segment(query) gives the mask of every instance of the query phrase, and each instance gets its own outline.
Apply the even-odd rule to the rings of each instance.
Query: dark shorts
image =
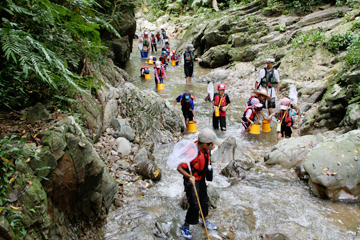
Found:
[[[156,76],[154,76],[155,80],[155,86],[157,86],[158,82],[157,81]],[[160,83],[163,83],[163,78],[159,78]]]
[[[222,131],[226,131],[226,117],[215,117],[215,114],[213,114],[213,128],[214,130],[218,130],[219,128],[219,121],[220,123],[220,127]]]
[[[276,103],[275,98],[270,99],[272,100],[264,100],[264,108],[267,104],[267,109],[272,108],[276,108],[276,106],[275,101]]]
[[[185,118],[185,122],[187,118],[188,119],[190,120],[188,121],[193,121],[193,114],[191,110],[185,109],[187,110],[182,110],[184,118]]]
[[[292,131],[290,126],[283,126],[282,124],[281,129],[281,134],[283,138],[284,136],[284,135],[289,137],[290,139],[291,137]]]
[[[193,64],[192,66],[186,65],[184,65],[184,68],[185,78],[188,77],[193,77]]]

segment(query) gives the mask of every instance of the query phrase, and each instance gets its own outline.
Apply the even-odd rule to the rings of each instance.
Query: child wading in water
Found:
[[[255,122],[256,116],[258,112],[259,112],[263,105],[263,104],[260,103],[259,99],[255,98],[252,98],[250,102],[250,106],[249,106],[245,109],[243,117],[241,121],[243,126],[244,126],[245,130],[241,130],[241,132],[244,136],[245,132],[250,132],[250,125],[253,125]]]
[[[292,133],[291,127],[293,124],[292,116],[293,118],[297,113],[296,111],[291,108],[290,107],[290,99],[286,98],[283,98],[281,102],[280,110],[277,111],[270,115],[269,117],[270,121],[273,116],[276,116],[278,120],[278,124],[280,124],[281,128],[277,135],[277,141],[280,141],[285,134],[285,138],[290,138]]]
[[[175,61],[176,65],[177,66],[178,66],[179,58],[180,57],[176,54],[176,50],[174,49],[172,52],[171,57],[171,61]]]
[[[163,83],[163,79],[164,77],[167,81],[167,77],[164,66],[163,67],[160,61],[156,61],[155,64],[155,68],[154,66],[155,72],[155,87],[157,87],[157,84]]]

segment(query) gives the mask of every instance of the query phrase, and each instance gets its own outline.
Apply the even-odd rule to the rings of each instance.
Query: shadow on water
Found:
[[[230,232],[237,239],[262,239],[258,236],[266,234],[282,233],[292,239],[353,239],[360,224],[360,213],[358,205],[345,204],[322,200],[312,195],[310,189],[306,183],[300,182],[294,174],[287,170],[269,169],[259,164],[249,171],[245,179],[228,179],[218,173],[227,165],[216,162],[214,158],[214,181],[208,183],[209,191],[219,193],[217,208],[210,211],[212,221],[219,227],[219,231],[210,231],[211,236],[215,239],[225,239],[224,235]],[[180,206],[180,201],[184,193],[181,175],[175,169],[169,169],[166,164],[167,158],[172,150],[173,144],[164,144],[155,146],[154,156],[158,165],[162,170],[162,178],[153,188],[143,191],[131,183],[124,185],[125,194],[123,207],[110,212],[106,229],[105,239],[181,239],[179,228],[184,220],[186,212]],[[199,131],[209,126],[209,115],[210,103],[203,101],[207,94],[207,84],[202,81],[202,76],[211,71],[200,67],[195,63],[195,76],[190,84],[186,85],[182,66],[167,67],[168,80],[164,80],[165,90],[157,93],[172,104],[174,100],[181,92],[189,91],[196,97],[195,104]],[[238,147],[245,149],[261,159],[271,148],[276,142],[276,129],[273,121],[271,133],[261,133],[261,135],[241,135],[241,120],[245,106],[245,99],[233,99],[230,95],[231,105],[227,114],[227,129],[225,133],[217,132],[219,138],[225,139],[231,136],[236,139]],[[152,79],[147,81],[140,77],[140,67],[145,64],[146,59],[140,59],[140,53],[136,50],[138,42],[134,41],[134,50],[125,68],[132,78],[132,83],[143,90],[155,90],[154,71],[150,65]],[[198,225],[190,227],[194,239],[204,239],[204,229]],[[188,139],[195,140],[198,133],[183,136]],[[165,234],[161,237],[153,235],[161,228]],[[182,117],[180,104],[175,108]],[[177,44],[172,42],[172,47]]]

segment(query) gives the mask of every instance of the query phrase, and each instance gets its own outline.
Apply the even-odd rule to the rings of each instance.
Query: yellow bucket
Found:
[[[219,107],[217,106],[216,105],[214,111],[215,117],[219,117],[220,116]]]
[[[271,132],[270,122],[267,120],[263,120],[262,129],[263,132]]]
[[[145,80],[150,80],[151,78],[151,74],[145,74]]]
[[[188,132],[194,133],[197,132],[197,124],[193,121],[189,121],[189,127]]]
[[[251,125],[250,130],[250,134],[255,134],[259,135],[260,133],[260,128],[261,126],[258,122],[257,124]]]
[[[175,60],[171,60],[171,66],[176,66],[176,64]]]
[[[157,85],[157,90],[164,90],[164,83],[160,83],[158,84]]]
[[[154,64],[154,61],[150,59],[149,59],[147,64],[151,65]]]

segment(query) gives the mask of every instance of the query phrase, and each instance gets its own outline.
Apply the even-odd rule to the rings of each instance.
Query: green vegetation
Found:
[[[291,43],[293,48],[303,48],[316,47],[322,45],[333,54],[337,54],[342,51],[346,51],[346,61],[348,65],[360,64],[360,45],[359,28],[360,24],[356,21],[351,29],[347,32],[343,34],[333,34],[327,39],[322,31],[313,30],[306,34],[302,34],[293,39]]]
[[[24,214],[27,211],[34,211],[34,209],[23,209],[24,212],[21,212],[19,208],[10,204],[8,197],[11,192],[16,188],[20,187],[17,183],[19,178],[23,178],[17,170],[16,172],[15,161],[20,158],[25,158],[24,150],[22,152],[22,148],[27,139],[23,138],[19,141],[17,136],[15,135],[10,137],[6,136],[2,139],[0,139],[0,183],[0,218],[3,217],[7,220],[10,226],[10,231],[14,239],[23,239],[27,232],[23,222]]]
[[[6,0],[1,4],[0,11],[1,18],[0,23],[0,42],[1,46],[0,63],[0,94],[2,98],[1,106],[9,108],[23,108],[37,101],[43,101],[69,87],[81,91],[86,88],[95,87],[91,76],[86,76],[82,70],[89,63],[102,61],[107,49],[101,37],[101,33],[105,31],[109,32],[115,37],[121,37],[110,23],[119,19],[125,10],[134,6],[132,2],[113,0],[96,2],[92,0],[84,0],[63,2],[55,0],[44,0],[24,1]]]

